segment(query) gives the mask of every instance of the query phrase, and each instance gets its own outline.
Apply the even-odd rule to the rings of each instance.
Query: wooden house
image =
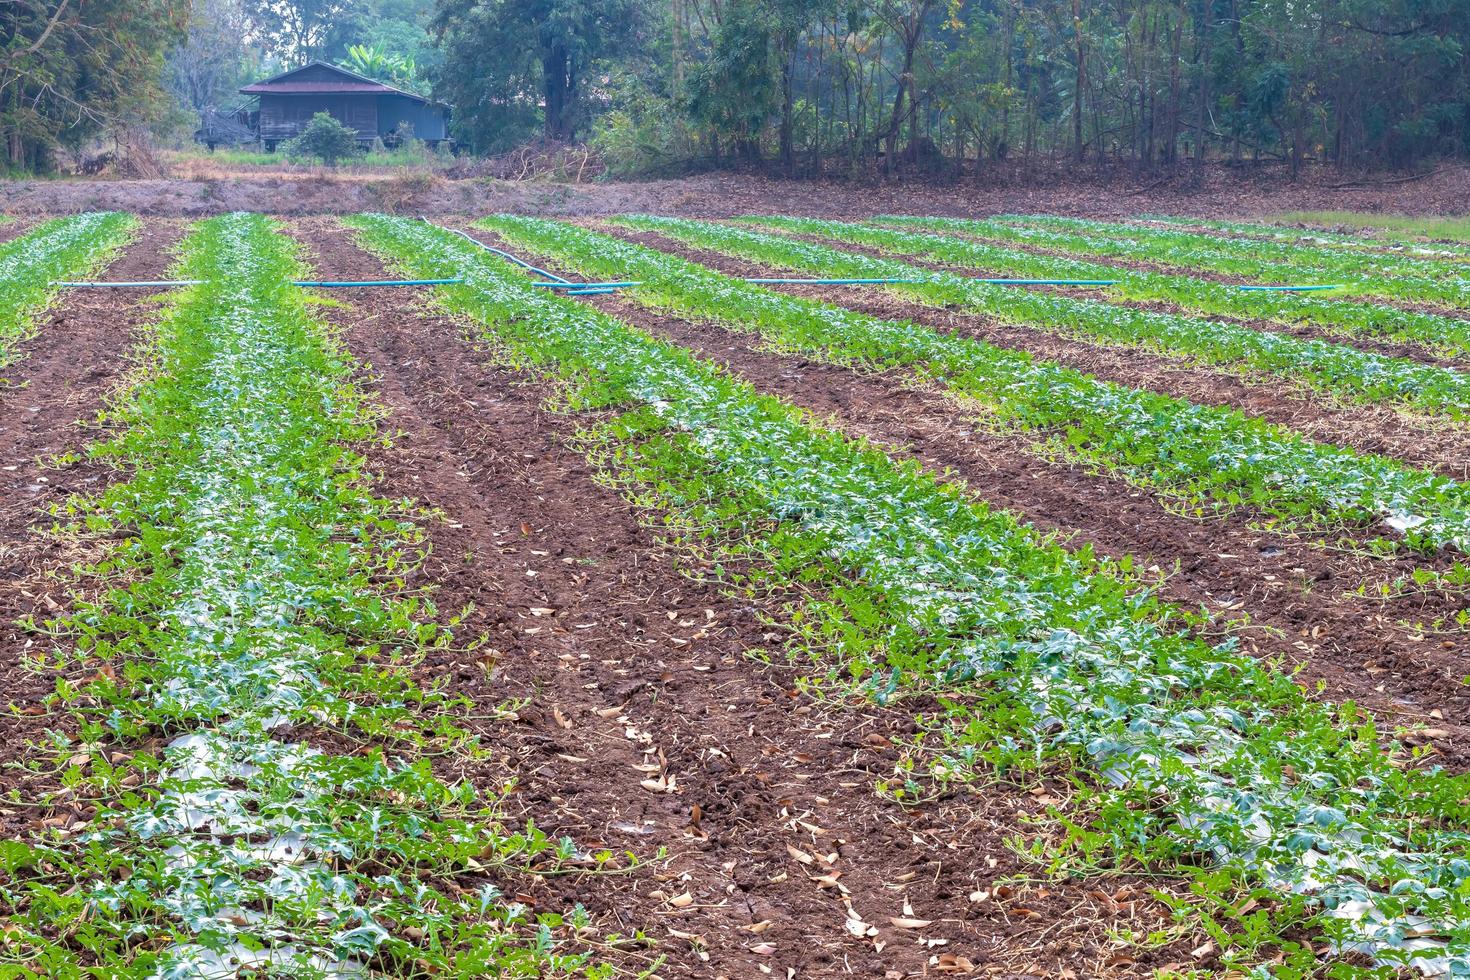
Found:
[[[258,108],[244,110],[251,129],[267,150],[273,151],[279,142],[298,136],[316,113],[326,112],[356,133],[361,144],[380,139],[390,146],[404,133],[434,145],[448,140],[448,106],[333,65],[318,61],[241,88],[241,93],[258,100]]]

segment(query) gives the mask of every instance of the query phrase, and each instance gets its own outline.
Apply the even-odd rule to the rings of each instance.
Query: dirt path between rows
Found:
[[[41,620],[64,613],[70,587],[65,571],[74,563],[94,560],[95,548],[49,533],[53,520],[47,510],[72,495],[99,493],[116,473],[107,466],[83,461],[56,467],[49,458],[80,451],[93,437],[76,423],[94,418],[108,392],[123,380],[137,332],[153,317],[154,307],[135,294],[80,290],[68,294],[40,316],[37,336],[19,347],[20,360],[5,371],[6,385],[0,389],[0,571],[8,585],[0,594],[0,687],[6,708],[0,715],[0,793],[18,789],[26,799],[43,787],[54,788],[54,776],[30,776],[15,767],[21,761],[45,764],[53,750],[31,748],[53,727],[66,727],[61,715],[47,715],[41,700],[55,691],[58,671],[32,669],[25,661],[49,648],[47,639],[22,629],[15,621],[29,615]],[[170,248],[184,233],[181,221],[147,220],[134,240],[108,269],[107,276],[123,279],[159,279],[171,263]],[[0,803],[0,837],[12,838],[33,820],[34,813]],[[58,674],[73,680],[95,674],[98,663],[72,664]],[[56,647],[66,653],[71,645],[63,638]]]
[[[1268,319],[1236,317],[1201,312],[1170,301],[1131,300],[1103,290],[1076,287],[1024,287],[1033,292],[1057,294],[1080,300],[1101,300],[1120,307],[1239,325],[1262,332],[1288,335],[1305,340],[1316,340],[1352,347],[1372,353],[1453,369],[1464,368],[1464,357],[1441,356],[1427,350],[1424,346],[1361,335],[1353,335],[1311,323],[1283,323]],[[796,235],[796,239],[886,260],[902,262],[923,269],[943,271],[971,277],[1006,277],[1015,271],[1000,267],[949,264],[927,260],[920,256],[891,254],[877,248],[850,243],[818,235]],[[1414,310],[1464,320],[1466,312],[1404,302],[1389,303],[1378,297],[1363,296],[1336,300],[1341,303],[1372,303],[1397,309]],[[1163,271],[1167,274],[1189,278],[1206,278],[1194,275],[1193,271],[1140,269],[1121,261],[1114,261],[1116,267],[1133,271]],[[1032,247],[1015,246],[1034,254],[1089,260],[1093,257],[1048,252]],[[1013,244],[972,236],[959,236],[983,243],[1006,247]]]
[[[549,879],[534,896],[548,909],[583,902],[604,931],[648,930],[664,977],[882,977],[928,976],[944,956],[961,957],[999,976],[1147,976],[1151,967],[1183,957],[1189,938],[1151,954],[1118,950],[1103,930],[1160,928],[1164,910],[1126,877],[996,891],[994,880],[1021,870],[1003,840],[1054,799],[996,788],[907,812],[877,801],[873,782],[893,773],[896,740],[911,730],[914,706],[829,708],[797,694],[791,669],[761,666],[747,655],[780,639],[759,617],[771,605],[732,598],[699,576],[709,568],[669,548],[621,496],[598,483],[584,458],[570,447],[577,421],[542,408],[548,386],[491,364],[460,337],[465,326],[407,290],[357,290],[325,314],[344,326],[350,349],[376,371],[375,394],[392,412],[384,428],[399,433],[390,449],[371,454],[386,494],[413,496],[447,515],[429,528],[434,548],[422,578],[437,585],[441,613],[476,604],[462,636],[483,630],[486,646],[426,662],[423,673],[481,706],[524,700],[511,721],[472,720],[498,760],[466,774],[482,789],[517,781],[506,808],[587,851],[633,852],[651,861],[633,873]],[[385,270],[333,222],[302,221],[292,228],[316,253],[319,271],[346,278],[378,278]],[[860,939],[849,930],[848,904],[877,934]],[[908,908],[930,925],[906,930],[890,923]]]
[[[955,470],[983,500],[1013,510],[1043,530],[1056,531],[1112,557],[1131,555],[1169,574],[1163,594],[1188,609],[1204,606],[1221,618],[1250,617],[1242,636],[1246,650],[1302,668],[1304,680],[1326,682],[1328,698],[1365,704],[1390,725],[1423,729],[1407,740],[1433,746],[1436,762],[1456,771],[1470,770],[1470,689],[1462,681],[1470,669],[1462,636],[1421,630],[1418,625],[1449,621],[1467,604],[1465,595],[1436,589],[1410,591],[1386,601],[1349,594],[1363,584],[1369,595],[1419,566],[1447,570],[1451,559],[1406,556],[1392,561],[1330,546],[1332,535],[1299,538],[1261,532],[1256,515],[1247,510],[1203,521],[1171,513],[1153,494],[1074,466],[1052,464],[1029,452],[1027,436],[989,436],[961,405],[938,390],[914,391],[908,371],[880,377],[798,358],[763,353],[752,336],[650,312],[629,299],[599,296],[591,301],[624,319],[730,367],[761,389],[807,408],[842,430],[873,438],[898,454],[914,456],[936,473]],[[742,275],[769,274],[769,270],[732,261],[724,271]],[[659,236],[629,236],[646,244],[667,242]],[[485,230],[476,230],[484,241],[508,245]],[[568,268],[543,262],[551,271],[574,277]]]
[[[1037,357],[1071,367],[1107,381],[1161,393],[1197,403],[1233,407],[1320,441],[1348,446],[1359,451],[1387,455],[1458,479],[1470,479],[1470,427],[1447,421],[1411,418],[1384,406],[1333,404],[1323,396],[1294,388],[1282,378],[1267,375],[1245,378],[1192,365],[1134,347],[1109,346],[1066,337],[1041,328],[1007,324],[973,312],[928,306],[886,291],[864,288],[785,286],[775,288],[794,295],[820,299],[874,316],[918,322],[946,333],[970,337],[1001,347],[1026,351]],[[595,229],[688,259],[737,277],[768,277],[780,274],[780,270],[685,246],[669,237],[598,224]]]
[[[1229,285],[1248,285],[1268,282],[1261,278],[1249,278],[1203,266],[1178,264],[1150,259],[1079,252],[1030,242],[1019,242],[999,237],[957,232],[960,237],[990,245],[1016,249],[1040,256],[1092,262],[1124,270],[1184,277]],[[1439,303],[1365,292],[1343,293],[1343,300],[1370,303],[1390,308],[1460,319],[1465,319],[1468,311],[1448,303]],[[1325,284],[1321,277],[1309,282],[1302,282],[1303,277],[1289,268],[1283,274],[1285,280],[1275,280],[1276,284]],[[1301,336],[1315,336],[1331,340],[1331,334],[1304,327]],[[1280,325],[1268,324],[1267,329],[1284,330]],[[1424,278],[1433,278],[1427,271]],[[1219,237],[1229,237],[1220,232]]]
[[[627,300],[600,297],[594,302],[625,320],[726,366],[761,389],[808,409],[847,432],[873,439],[894,455],[915,457],[934,473],[955,472],[985,501],[1014,511],[1039,528],[1068,535],[1073,546],[1089,545],[1108,556],[1132,555],[1173,574],[1164,585],[1164,596],[1190,609],[1203,604],[1221,618],[1251,617],[1242,636],[1249,651],[1304,667],[1303,681],[1325,680],[1331,700],[1355,700],[1399,725],[1423,724],[1438,733],[1431,739],[1448,768],[1470,769],[1470,691],[1461,682],[1469,665],[1452,640],[1420,638],[1396,622],[1454,614],[1464,597],[1424,594],[1381,605],[1341,595],[1345,588],[1384,578],[1384,562],[1316,549],[1307,542],[1261,533],[1244,513],[1205,522],[1170,514],[1156,498],[1119,480],[1089,474],[1079,467],[1051,464],[1025,450],[1025,438],[985,434],[960,405],[936,391],[914,391],[902,375],[873,375],[762,351],[748,336],[652,313]],[[1393,563],[1394,574],[1403,574],[1414,565],[1408,559]]]
[[[35,219],[21,218],[16,218],[4,223],[0,223],[0,245],[6,244],[20,237],[30,231],[38,223]]]
[[[340,214],[392,207],[401,214],[480,215],[496,212],[578,215],[647,212],[705,217],[774,213],[865,219],[881,214],[976,216],[1049,213],[1115,219],[1161,214],[1236,220],[1288,211],[1340,210],[1427,215],[1462,214],[1470,189],[1470,166],[1452,165],[1409,181],[1368,178],[1346,188],[1339,170],[1327,164],[1293,174],[1284,164],[1255,162],[1244,168],[1227,162],[1206,164],[1203,171],[1186,170],[1162,180],[1127,168],[1081,169],[1071,161],[993,161],[957,180],[901,173],[885,180],[789,179],[726,171],[660,179],[557,183],[538,176],[519,182],[477,176],[449,180],[424,172],[384,167],[369,175],[284,167],[264,169],[211,166],[195,179],[51,178],[6,182],[4,207],[12,213],[57,214],[107,207],[152,215],[193,216],[243,210],[282,214]]]

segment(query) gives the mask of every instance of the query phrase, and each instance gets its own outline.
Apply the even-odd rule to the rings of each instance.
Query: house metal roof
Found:
[[[422,103],[429,104],[431,100],[322,61],[314,61],[308,64],[241,88],[240,92],[247,95],[278,94],[394,94]],[[314,67],[324,68],[340,76],[342,81],[290,81],[292,76]]]

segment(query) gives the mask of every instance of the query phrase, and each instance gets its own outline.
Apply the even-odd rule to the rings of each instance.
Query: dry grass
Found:
[[[1279,223],[1311,225],[1352,232],[1366,232],[1394,241],[1437,241],[1470,242],[1470,216],[1418,217],[1394,214],[1378,214],[1348,211],[1296,211],[1272,216],[1269,220]]]

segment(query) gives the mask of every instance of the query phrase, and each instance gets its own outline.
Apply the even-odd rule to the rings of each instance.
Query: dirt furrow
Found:
[[[1305,340],[1318,340],[1352,347],[1372,353],[1457,370],[1465,367],[1464,358],[1438,356],[1417,345],[1367,337],[1346,335],[1309,323],[1282,323],[1267,319],[1235,317],[1201,312],[1170,301],[1156,300],[1132,300],[1109,294],[1106,290],[1071,287],[1034,286],[1025,288],[1035,292],[1058,294],[1081,300],[1104,301],[1115,306],[1238,325],[1262,332],[1285,334]],[[901,261],[925,269],[943,271],[970,277],[1005,277],[1013,272],[1004,268],[958,265],[929,261],[917,256],[891,255],[878,248],[845,242],[817,235],[797,235],[796,239],[882,259]],[[1463,313],[1425,308],[1424,312],[1463,318]],[[1373,302],[1374,298],[1338,300],[1340,302]],[[1399,303],[1399,308],[1411,308]]]
[[[1035,356],[1080,370],[1104,380],[1159,392],[1198,403],[1234,407],[1317,440],[1346,445],[1363,452],[1381,453],[1457,478],[1470,478],[1470,428],[1450,422],[1411,418],[1386,407],[1335,404],[1270,376],[1243,378],[1128,347],[1097,344],[1067,338],[1041,328],[1008,324],[963,310],[927,306],[872,287],[826,287],[790,286],[777,288],[790,294],[825,300],[878,317],[909,320],[949,333],[971,337],[1002,347],[1027,351]],[[734,276],[771,277],[779,270],[689,247],[664,236],[599,225],[597,229],[695,261]]]
[[[30,746],[44,739],[48,729],[65,726],[60,716],[47,714],[41,700],[56,689],[57,670],[32,667],[30,660],[54,649],[65,654],[70,645],[64,638],[55,644],[16,623],[24,616],[43,620],[64,612],[71,587],[66,572],[71,565],[96,559],[102,544],[76,541],[49,533],[54,519],[47,511],[72,495],[100,492],[115,473],[108,466],[82,461],[55,465],[54,457],[79,452],[92,438],[79,424],[95,417],[109,391],[123,380],[137,332],[152,318],[153,308],[134,293],[78,290],[67,294],[41,315],[37,335],[18,350],[21,359],[6,370],[6,384],[0,390],[0,568],[9,585],[0,594],[0,681],[6,707],[0,717],[0,790],[21,792],[54,782],[52,777],[28,775],[16,765],[23,760],[41,761]],[[169,247],[182,235],[182,223],[150,219],[106,274],[119,279],[161,278],[171,262]],[[0,803],[0,836],[9,837],[32,819],[31,811]],[[73,680],[95,674],[99,664],[72,663],[61,673]]]
[[[20,218],[13,218],[8,222],[0,224],[0,245],[5,244],[25,234],[35,227],[38,222],[32,219]]]
[[[545,411],[546,385],[493,365],[462,338],[463,321],[435,313],[428,299],[404,290],[357,290],[327,314],[342,325],[351,351],[372,365],[394,443],[371,456],[387,494],[412,496],[446,514],[430,527],[434,551],[423,573],[444,613],[475,604],[462,635],[482,632],[483,646],[431,656],[423,672],[478,703],[475,725],[498,759],[464,775],[483,789],[516,781],[505,806],[586,852],[636,853],[649,862],[633,873],[576,875],[547,881],[534,898],[550,909],[583,902],[604,930],[646,930],[669,961],[658,975],[672,977],[806,976],[912,976],[945,952],[994,966],[996,975],[1148,975],[1128,957],[1111,956],[1103,930],[1144,927],[1162,911],[1125,880],[1108,882],[1101,909],[1087,881],[994,896],[993,881],[1021,870],[1002,840],[1019,829],[1018,817],[1042,809],[1035,796],[993,789],[906,812],[879,802],[873,782],[893,773],[896,741],[912,730],[914,706],[832,709],[798,694],[792,669],[762,666],[749,655],[780,640],[761,615],[779,615],[772,602],[732,598],[703,577],[706,566],[669,548],[618,493],[600,484],[575,448],[576,420]],[[300,222],[293,229],[316,252],[319,272],[345,278],[381,276],[384,269],[333,222]],[[860,940],[848,928],[843,893],[878,936]],[[918,930],[895,927],[906,905],[933,925]],[[515,711],[496,720],[490,709],[507,701]],[[1164,963],[1174,946],[1139,958]]]
[[[1027,451],[1025,438],[990,434],[954,400],[936,391],[913,390],[902,377],[868,374],[761,351],[747,336],[650,312],[625,299],[600,298],[594,301],[620,318],[725,365],[764,391],[786,398],[845,430],[871,439],[898,455],[912,456],[937,473],[952,472],[965,479],[977,497],[1015,511],[1044,531],[1055,531],[1110,556],[1134,555],[1169,576],[1162,587],[1166,597],[1190,609],[1203,605],[1222,618],[1250,617],[1241,634],[1247,650],[1303,668],[1305,680],[1324,680],[1329,698],[1367,704],[1383,719],[1399,726],[1424,726],[1437,734],[1411,741],[1431,741],[1446,766],[1470,769],[1470,690],[1462,682],[1470,663],[1459,650],[1460,640],[1420,633],[1406,624],[1455,615],[1465,602],[1461,596],[1424,592],[1381,603],[1343,594],[1361,582],[1379,582],[1415,567],[1412,558],[1392,562],[1323,549],[1308,541],[1261,532],[1246,512],[1203,521],[1171,513],[1153,495],[1078,467],[1051,463]]]
[[[1235,285],[1255,284],[1263,280],[1249,279],[1205,267],[1178,265],[1162,261],[1087,253],[1078,253],[1039,244],[963,233],[959,235],[985,244],[1015,249],[1041,256],[1093,262],[1125,270],[1186,277],[1212,282]],[[1348,301],[1365,302],[1407,311],[1420,312],[1460,319],[1467,318],[1467,311],[1450,305],[1374,294],[1354,294]],[[1301,276],[1288,270],[1285,280],[1275,280],[1276,284],[1329,284],[1325,281],[1303,282]],[[1267,329],[1282,330],[1280,325],[1268,324]],[[1332,339],[1328,334],[1320,334],[1326,339]]]

